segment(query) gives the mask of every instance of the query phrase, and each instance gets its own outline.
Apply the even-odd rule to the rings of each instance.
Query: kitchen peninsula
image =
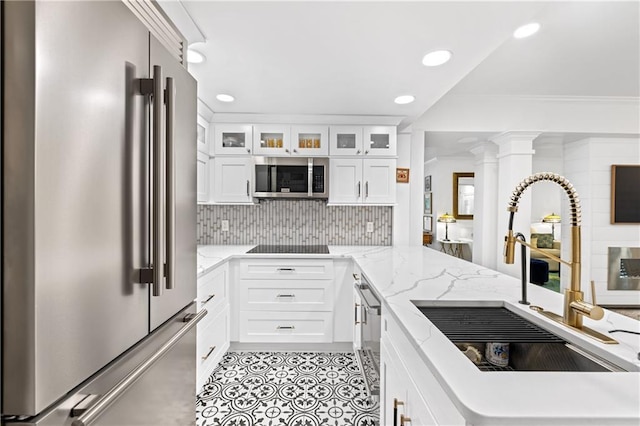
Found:
[[[429,407],[432,421],[442,424],[541,424],[552,425],[581,424],[637,425],[640,420],[640,335],[617,332],[614,336],[620,344],[605,345],[580,335],[543,317],[525,306],[519,305],[520,281],[503,274],[424,247],[329,246],[329,254],[297,255],[245,254],[252,246],[199,246],[198,251],[198,276],[234,259],[251,257],[256,258],[309,257],[325,259],[351,259],[383,298],[383,335],[397,330],[410,345],[414,358],[401,360],[410,372],[413,384]],[[484,372],[477,369],[416,307],[411,301],[501,301],[511,310],[581,348],[622,368],[628,372]],[[606,310],[602,321],[585,320],[585,325],[605,334],[614,329],[639,331],[639,322]],[[558,313],[562,312],[563,300],[561,295],[534,285],[529,285],[530,303]],[[385,395],[384,389],[381,393],[382,417],[392,406],[394,395]],[[434,386],[448,400],[444,403],[429,394]],[[425,383],[424,377],[429,377],[432,383]]]

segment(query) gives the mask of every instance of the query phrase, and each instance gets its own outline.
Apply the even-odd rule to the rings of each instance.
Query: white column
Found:
[[[509,214],[507,209],[510,198],[517,185],[524,179],[532,174],[533,140],[541,133],[537,132],[521,132],[505,132],[491,139],[498,147],[498,174],[497,215],[496,219],[497,229],[496,237],[497,241],[495,252],[497,256],[497,270],[515,277],[520,277],[520,246],[516,246],[516,262],[512,265],[506,265],[503,260],[503,241],[508,229]],[[518,212],[515,214],[513,228],[514,233],[520,232],[526,236],[528,241],[531,222],[531,195],[527,193],[533,188],[528,188],[520,199],[518,206]]]
[[[411,133],[399,133],[397,136],[397,167],[410,168],[410,178],[409,183],[396,183],[396,204],[393,208],[393,246],[404,246],[409,245],[412,233],[411,230],[411,187],[421,180],[422,173],[414,170],[411,165],[412,149],[411,143],[412,137]]]
[[[424,172],[425,132],[423,129],[412,129],[411,142],[410,177],[410,210],[409,245],[414,246],[422,246],[423,214]]]
[[[474,199],[473,244],[472,262],[495,270],[497,266],[497,253],[495,249],[502,241],[497,239],[497,225],[495,219],[498,215],[498,172],[497,147],[494,143],[485,142],[480,146],[470,149],[475,156],[474,184],[475,188]]]

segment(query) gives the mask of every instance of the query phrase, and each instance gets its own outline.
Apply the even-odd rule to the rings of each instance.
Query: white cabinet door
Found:
[[[286,156],[290,155],[290,127],[281,125],[256,125],[253,129],[253,152],[255,155],[274,156]]]
[[[215,124],[213,131],[214,133],[212,155],[250,155],[252,152],[252,126],[245,124]]]
[[[330,126],[330,156],[350,156],[361,155],[363,152],[363,128],[356,126]]]
[[[367,204],[392,204],[396,202],[396,183],[395,179],[396,159],[367,159],[363,161],[363,179],[364,191],[363,202]]]
[[[215,157],[213,160],[214,178],[213,201],[217,203],[252,203],[251,191],[252,179],[252,159],[249,157]]]
[[[329,199],[329,203],[346,204],[360,203],[362,198],[362,160],[358,159],[330,159],[330,176]]]
[[[379,156],[388,157],[397,155],[397,139],[396,128],[393,126],[370,126],[363,129],[364,137],[363,146],[365,155],[370,157],[373,156]]]
[[[197,152],[197,202],[209,202],[209,158],[208,154],[201,152]]]
[[[203,116],[197,115],[197,148],[198,152],[201,152],[207,154],[209,153],[209,124]]]
[[[321,156],[325,157],[329,155],[329,134],[327,126],[310,126],[304,125],[302,126],[293,126],[291,130],[291,154],[294,156],[302,156],[306,157]]]

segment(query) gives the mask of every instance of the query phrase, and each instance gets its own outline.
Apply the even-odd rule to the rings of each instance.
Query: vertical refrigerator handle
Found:
[[[167,77],[165,94],[166,110],[166,195],[165,203],[166,215],[166,237],[165,272],[166,280],[165,285],[166,289],[173,289],[175,284],[175,210],[176,206],[175,193],[175,152],[174,145],[175,105],[175,92],[174,79],[171,77]]]
[[[163,202],[164,198],[164,175],[165,161],[164,157],[165,151],[165,147],[163,143],[163,112],[164,112],[162,68],[154,64],[153,69],[153,175],[153,228],[152,232],[153,238],[152,250],[153,264],[153,288],[152,292],[153,296],[162,296],[162,282],[164,278],[164,233],[165,229],[164,220],[165,220]]]

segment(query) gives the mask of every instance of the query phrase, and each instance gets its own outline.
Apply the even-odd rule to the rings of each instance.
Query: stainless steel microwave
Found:
[[[253,196],[257,198],[269,198],[273,197],[286,198],[328,198],[329,193],[328,182],[329,162],[327,158],[271,157],[255,157],[255,183]]]

